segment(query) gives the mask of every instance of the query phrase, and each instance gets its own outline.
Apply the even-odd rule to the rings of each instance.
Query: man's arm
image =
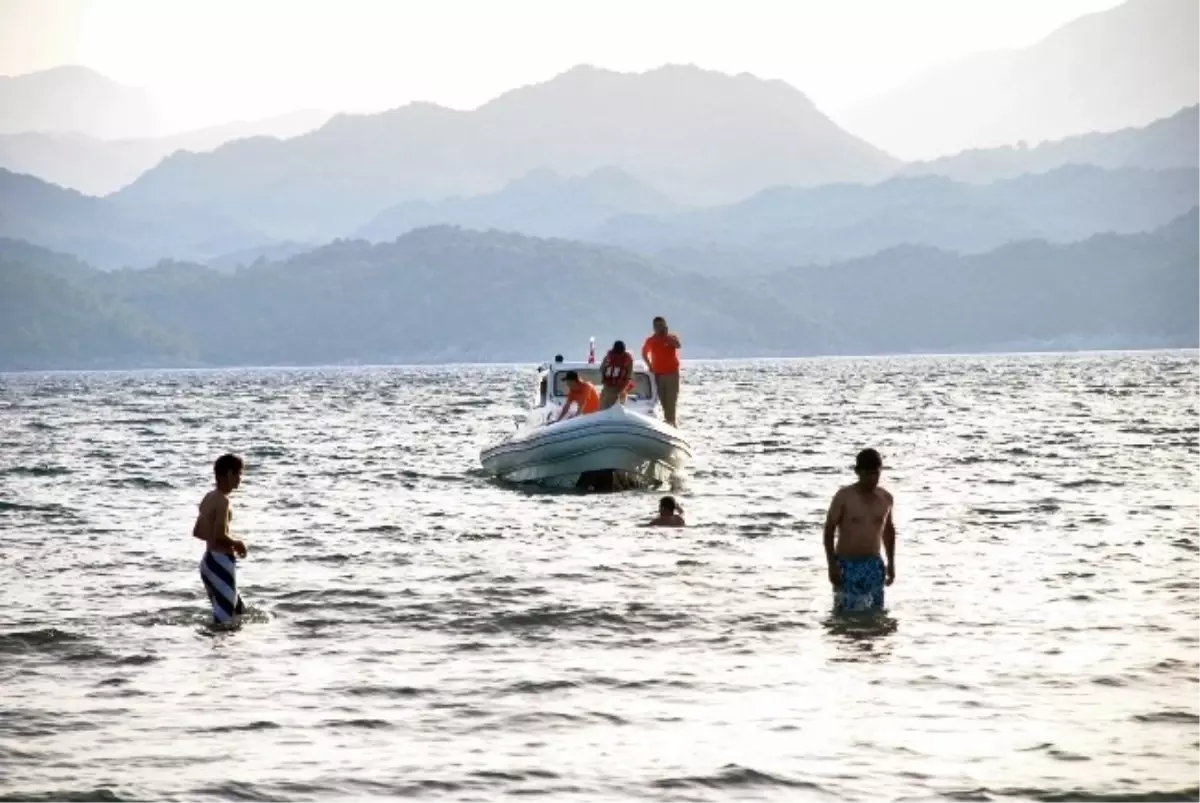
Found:
[[[563,403],[558,416],[555,420],[555,423],[563,420],[567,415],[571,408],[572,404],[576,404],[578,408],[580,405],[577,399],[568,394]]]
[[[836,560],[835,547],[835,535],[842,516],[844,507],[843,498],[843,493],[840,489],[834,496],[827,514],[824,529],[824,547],[827,563],[827,568],[830,582],[836,588],[840,588],[841,584],[840,568]]]
[[[648,338],[643,345],[641,353],[643,362],[651,371],[653,368],[652,362],[650,356],[650,339]]]
[[[836,561],[835,549],[835,534],[843,512],[843,493],[839,490],[835,495],[828,510],[824,528],[824,545],[827,562],[831,567]]]
[[[669,333],[667,336],[668,341],[674,348],[679,349],[682,347],[681,341],[677,334],[673,333]]]
[[[894,577],[895,569],[895,540],[896,534],[894,525],[893,506],[891,498],[889,496],[889,508],[885,522],[883,534],[883,543],[885,551],[887,564],[887,572],[890,577]]]

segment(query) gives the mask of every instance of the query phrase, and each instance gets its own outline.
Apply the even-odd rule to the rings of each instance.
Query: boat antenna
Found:
[[[595,364],[595,341],[594,336],[589,339],[589,353],[587,363],[590,365]]]

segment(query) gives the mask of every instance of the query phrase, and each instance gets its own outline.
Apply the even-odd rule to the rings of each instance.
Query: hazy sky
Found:
[[[471,108],[512,87],[542,81],[581,62],[619,70],[645,70],[669,62],[782,79],[802,90],[833,117],[937,64],[979,51],[1027,46],[1076,16],[1117,6],[1120,0],[615,0],[149,0],[0,0],[0,74],[18,74],[64,64],[82,64],[127,84],[151,88],[170,100],[166,115],[173,129],[303,109],[376,110],[424,99],[457,108]]]

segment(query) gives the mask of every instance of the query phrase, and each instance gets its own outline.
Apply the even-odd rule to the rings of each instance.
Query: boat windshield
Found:
[[[634,388],[630,393],[631,397],[642,399],[651,399],[651,382],[648,374],[643,371],[635,371],[633,376]],[[580,379],[591,383],[599,389],[602,384],[600,370],[597,368],[576,369]],[[554,374],[554,395],[560,398],[566,397],[568,391],[564,378],[565,372],[560,371]]]

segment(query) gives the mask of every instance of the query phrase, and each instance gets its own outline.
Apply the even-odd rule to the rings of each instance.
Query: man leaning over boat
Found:
[[[556,423],[565,419],[594,413],[600,409],[600,397],[594,386],[589,382],[580,378],[577,372],[572,370],[564,373],[564,382],[567,388],[568,392],[558,416],[552,423]]]

